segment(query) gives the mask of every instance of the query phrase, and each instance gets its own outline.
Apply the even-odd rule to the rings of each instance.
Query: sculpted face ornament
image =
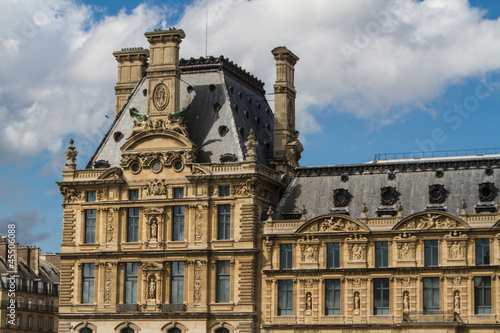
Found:
[[[169,102],[170,97],[169,94],[169,90],[167,86],[162,83],[160,83],[154,88],[153,95],[153,102],[155,106],[158,110],[162,110],[166,108]]]

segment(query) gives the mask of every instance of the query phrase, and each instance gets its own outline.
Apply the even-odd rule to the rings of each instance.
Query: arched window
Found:
[[[230,333],[228,329],[226,328],[219,328],[214,332],[217,333]]]
[[[173,328],[169,329],[167,333],[182,333],[182,331],[178,328]]]
[[[129,327],[123,329],[119,332],[124,333],[134,333],[134,329],[133,329]]]
[[[87,327],[86,327],[82,329],[81,328],[80,333],[93,333],[93,330]]]

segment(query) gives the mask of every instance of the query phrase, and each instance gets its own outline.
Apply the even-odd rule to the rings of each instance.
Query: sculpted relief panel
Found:
[[[315,221],[310,222],[306,227],[301,230],[301,232],[342,232],[365,231],[370,231],[367,227],[356,221],[352,219],[341,216],[335,215],[333,216],[321,218]]]
[[[453,217],[444,214],[434,213],[423,213],[412,217],[409,219],[397,225],[395,229],[404,230],[412,230],[451,229],[464,229],[469,227],[466,224]]]

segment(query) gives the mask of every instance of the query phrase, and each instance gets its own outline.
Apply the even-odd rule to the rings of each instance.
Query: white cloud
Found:
[[[484,20],[481,11],[470,7],[466,0],[387,1],[383,0],[348,1],[312,0],[209,0],[208,53],[216,56],[223,54],[265,81],[267,90],[271,94],[275,76],[275,65],[270,51],[276,46],[285,45],[301,58],[296,67],[298,126],[302,132],[316,132],[322,127],[314,119],[314,108],[330,108],[340,112],[349,112],[385,124],[411,110],[424,109],[450,85],[467,78],[500,68],[500,21]],[[123,11],[114,16],[109,16],[97,22],[93,20],[93,8],[77,4],[72,0],[49,0],[25,2],[21,7],[15,0],[3,0],[0,16],[0,43],[7,51],[0,54],[0,112],[6,116],[0,127],[0,151],[9,151],[21,155],[36,154],[41,148],[56,152],[62,149],[62,138],[70,133],[82,135],[96,129],[101,132],[109,125],[103,115],[112,115],[114,99],[113,87],[116,80],[116,64],[111,54],[122,47],[147,46],[143,33],[157,26],[167,27],[168,9],[141,5],[129,14]],[[205,0],[200,0],[187,7],[181,20],[175,25],[186,32],[187,37],[181,45],[181,56],[187,58],[205,55]]]

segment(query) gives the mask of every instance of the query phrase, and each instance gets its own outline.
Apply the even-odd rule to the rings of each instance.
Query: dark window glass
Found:
[[[138,200],[139,198],[139,190],[129,190],[129,200]]]
[[[489,265],[490,263],[489,239],[476,239],[476,265]]]
[[[87,263],[82,265],[82,303],[94,303],[94,282],[95,268],[94,264]]]
[[[138,241],[139,229],[139,208],[129,208],[128,210],[127,223],[127,242],[136,242]]]
[[[120,331],[122,333],[134,333],[134,330],[131,328],[125,328]]]
[[[386,241],[381,241],[379,242],[375,242],[375,245],[376,267],[388,267],[388,242]]]
[[[84,328],[80,330],[80,333],[93,333],[92,329],[88,328]]]
[[[491,314],[491,277],[487,276],[482,277],[474,277],[474,290],[475,296],[474,294],[475,306],[475,314]]]
[[[278,283],[278,316],[289,316],[293,315],[293,280],[279,280]]]
[[[185,197],[184,196],[184,188],[174,188],[174,198],[178,198],[177,199]]]
[[[440,286],[440,282],[438,277],[427,277],[423,279],[423,309],[425,313],[431,313],[440,311],[440,292],[439,288]]]
[[[217,333],[229,333],[229,330],[226,328],[219,328],[214,332]]]
[[[178,328],[172,328],[168,330],[168,333],[182,333],[182,331]]]
[[[327,243],[327,268],[338,268],[340,265],[339,261],[340,255],[339,256],[340,250],[340,244],[337,242],[333,243]]]
[[[340,279],[326,279],[325,282],[325,315],[341,315],[341,309],[340,286]]]
[[[138,263],[126,263],[125,280],[125,304],[133,304],[137,303],[137,289],[138,267]]]
[[[176,304],[183,304],[184,279],[184,262],[172,262],[171,281],[171,303]]]
[[[94,191],[90,191],[88,192],[87,193],[87,202],[95,202],[96,200],[96,192]]]
[[[96,210],[94,209],[87,209],[89,210],[85,210],[85,243],[95,243],[96,241]]]
[[[221,240],[225,240],[230,239],[230,205],[228,204],[218,205],[218,239]]]
[[[378,278],[373,280],[374,292],[374,315],[388,315],[390,310],[389,305],[389,279],[385,278]]]
[[[219,189],[219,196],[223,197],[226,196],[230,196],[230,186],[220,186]]]
[[[224,303],[229,302],[230,298],[230,261],[217,261],[217,274],[216,278],[217,282],[216,289],[216,303]]]
[[[293,244],[281,244],[280,249],[280,269],[292,269],[293,261],[293,253],[292,255],[293,249]]]
[[[438,252],[438,240],[426,240],[424,244],[425,250],[425,266],[438,266],[439,255]]]
[[[183,206],[175,206],[173,209],[173,229],[172,240],[175,241],[183,241],[184,239],[184,233],[185,211],[185,207]]]

